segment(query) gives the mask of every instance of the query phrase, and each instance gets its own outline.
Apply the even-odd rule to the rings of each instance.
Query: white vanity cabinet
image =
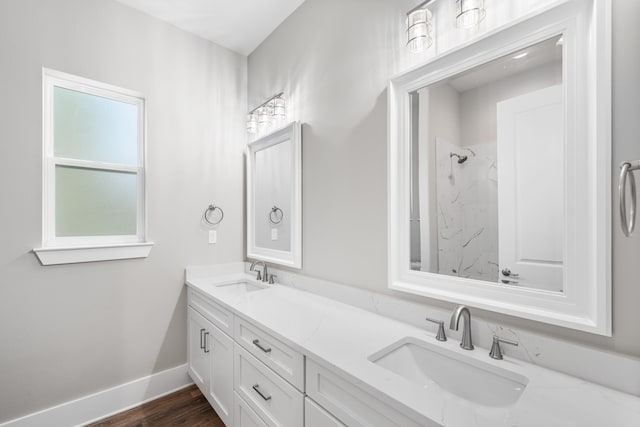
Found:
[[[189,374],[227,427],[302,427],[304,423],[304,356],[287,345],[246,320],[236,317],[228,310],[205,296],[190,289],[188,293],[188,350]]]
[[[190,306],[188,312],[188,335],[189,339],[188,348],[189,374],[222,420],[228,426],[233,426],[233,340]]]
[[[256,322],[235,315],[226,307],[201,293],[188,289],[188,325],[189,329],[188,342],[189,375],[198,386],[227,427],[358,427],[425,427],[431,424],[418,423],[332,371],[314,362],[290,344],[274,336],[275,330],[268,332]]]

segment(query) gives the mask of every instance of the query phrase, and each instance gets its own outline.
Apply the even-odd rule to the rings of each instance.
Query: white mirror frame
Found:
[[[247,257],[249,258],[299,269],[302,265],[302,240],[301,217],[301,127],[300,122],[294,122],[249,144],[247,148]],[[291,153],[291,161],[293,177],[290,184],[292,207],[290,222],[291,250],[287,251],[271,249],[257,246],[254,227],[255,223],[254,198],[255,192],[254,172],[255,168],[255,153],[286,141],[291,141],[292,146]]]
[[[395,290],[607,336],[611,336],[611,24],[611,0],[570,0],[487,33],[472,42],[458,47],[392,79],[388,88],[388,194],[389,288]],[[550,38],[564,33],[563,73],[565,108],[565,148],[566,152],[565,183],[564,291],[559,293],[527,288],[517,288],[495,283],[410,270],[409,190],[410,186],[410,93],[451,76]]]

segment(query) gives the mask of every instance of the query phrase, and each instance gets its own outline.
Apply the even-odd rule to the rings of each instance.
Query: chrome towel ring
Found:
[[[630,237],[633,232],[635,227],[637,203],[635,178],[633,172],[635,170],[640,170],[640,160],[636,160],[634,161],[628,161],[621,163],[620,168],[621,169],[620,173],[618,189],[619,190],[620,208],[620,217],[622,230],[626,237]],[[627,180],[630,184],[631,205],[629,209],[629,215],[627,218],[627,192],[626,190]]]
[[[224,217],[224,213],[222,209],[218,206],[212,204],[204,211],[203,218],[208,224],[213,225],[217,225],[222,221]],[[219,218],[216,220],[211,221],[210,216],[214,214],[217,210],[219,213]]]
[[[278,224],[282,222],[283,218],[284,215],[282,210],[276,206],[272,206],[274,207],[270,210],[269,217],[269,219],[270,223],[275,224],[273,225]]]

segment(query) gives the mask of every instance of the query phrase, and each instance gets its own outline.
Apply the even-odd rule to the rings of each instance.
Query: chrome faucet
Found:
[[[470,312],[467,307],[462,305],[457,307],[452,314],[450,322],[450,329],[458,331],[459,327],[459,323],[460,317],[463,317],[463,333],[462,340],[460,344],[461,347],[466,350],[473,350],[474,348],[472,341],[471,330]]]
[[[253,261],[250,267],[250,271],[256,271],[257,273],[256,280],[264,282],[268,282],[268,276],[267,265],[265,262],[261,261]],[[256,265],[260,265],[258,264],[262,265],[263,269],[262,274],[259,270],[255,270]]]

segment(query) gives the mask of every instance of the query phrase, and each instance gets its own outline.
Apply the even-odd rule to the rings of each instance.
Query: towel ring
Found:
[[[269,222],[275,225],[281,223],[284,215],[282,210],[276,206],[275,206],[270,210],[269,217]]]
[[[211,225],[217,225],[222,221],[224,217],[224,213],[222,209],[218,206],[211,204],[204,212],[203,217],[206,222]],[[217,221],[213,221],[209,219],[210,215],[216,211],[219,211],[219,215],[220,215],[219,219]]]
[[[624,162],[620,165],[621,170],[619,180],[618,191],[619,189],[621,227],[623,232],[626,237],[630,237],[635,228],[637,203],[635,178],[633,172],[635,170],[640,170],[640,160],[636,160],[636,161]],[[627,217],[627,211],[626,190],[627,180],[630,184],[631,205],[629,209],[629,217]]]

